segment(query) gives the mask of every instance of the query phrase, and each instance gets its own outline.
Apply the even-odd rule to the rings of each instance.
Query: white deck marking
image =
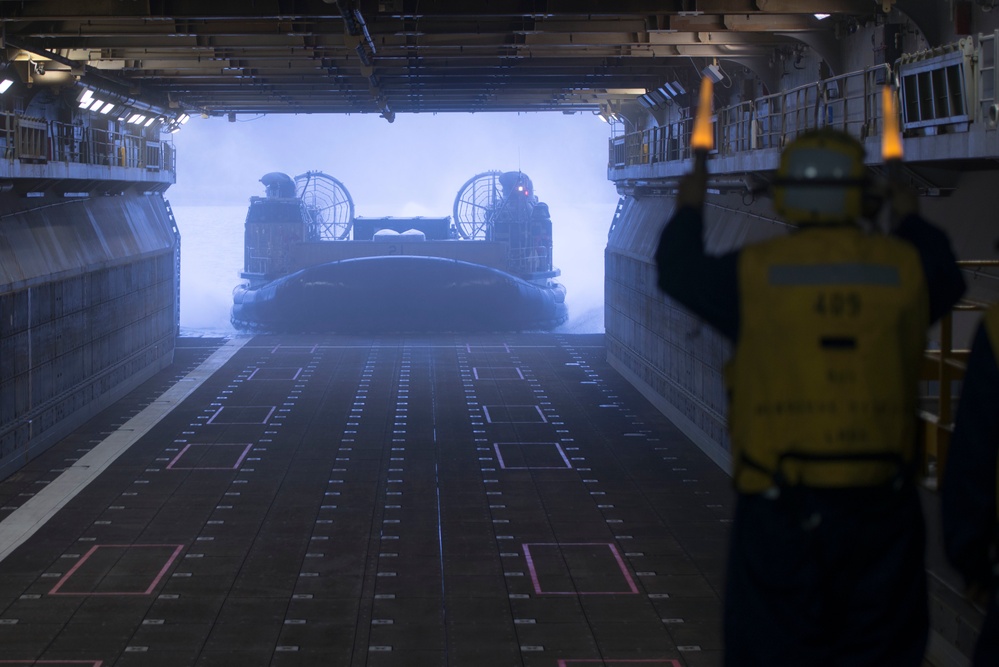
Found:
[[[0,562],[28,539],[123,453],[198,388],[231,358],[249,341],[251,337],[236,337],[231,339],[196,368],[167,390],[162,395],[108,436],[38,493],[32,497],[0,523]]]

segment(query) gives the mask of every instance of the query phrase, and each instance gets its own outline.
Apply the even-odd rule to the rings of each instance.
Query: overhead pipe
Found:
[[[361,70],[363,74],[367,76],[369,83],[369,91],[376,104],[381,116],[391,123],[395,121],[395,113],[389,106],[374,70],[373,60],[376,52],[375,44],[368,30],[363,16],[352,0],[323,0],[327,4],[335,4],[338,8],[344,21],[345,30],[348,35],[356,39],[355,50],[362,65]]]

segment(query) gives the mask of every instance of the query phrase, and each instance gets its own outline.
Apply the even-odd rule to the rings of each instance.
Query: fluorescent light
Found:
[[[151,117],[144,123],[144,127],[148,127],[156,121],[158,119],[155,117]]]
[[[640,105],[647,109],[651,109],[657,106],[657,102],[648,94],[644,94],[637,98]]]
[[[105,104],[105,106],[100,109],[100,113],[102,114],[106,114],[110,112],[114,107],[115,106],[113,103],[109,102]]]
[[[607,93],[615,96],[632,95],[638,96],[645,93],[646,88],[607,88]]]
[[[819,20],[823,20],[829,17],[831,15],[829,14],[823,14],[817,13],[813,15],[815,16],[814,17]]]
[[[105,103],[104,101],[96,98],[94,98],[92,104],[88,109],[92,111],[96,111],[100,109]]]
[[[649,91],[648,96],[659,105],[667,103],[671,98],[663,88],[659,88]]]
[[[4,93],[14,84],[13,80],[5,78],[0,83],[0,94]]]

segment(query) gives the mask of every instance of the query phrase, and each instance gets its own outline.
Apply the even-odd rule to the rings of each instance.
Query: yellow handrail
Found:
[[[921,381],[938,381],[939,388],[934,407],[921,411],[920,417],[923,424],[923,474],[930,478],[941,479],[946,465],[951,434],[953,430],[953,405],[952,382],[964,379],[968,350],[953,349],[953,317],[955,313],[985,311],[990,304],[962,300],[940,322],[940,346],[938,350],[926,350],[925,362],[920,374]],[[999,267],[999,260],[960,260],[956,263],[962,268]],[[935,475],[931,474],[935,465]]]

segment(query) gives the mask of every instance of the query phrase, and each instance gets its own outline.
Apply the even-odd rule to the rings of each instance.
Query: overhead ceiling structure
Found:
[[[114,88],[120,95],[207,115],[297,113],[380,113],[391,121],[395,113],[512,111],[597,110],[606,102],[633,99],[670,81],[688,79],[716,59],[751,65],[771,56],[775,48],[806,45],[819,49],[833,38],[844,17],[871,16],[892,6],[890,0],[455,0],[0,0],[0,24],[6,60],[26,63],[26,77],[69,76],[84,84]],[[832,20],[817,19],[816,14],[833,14]]]

